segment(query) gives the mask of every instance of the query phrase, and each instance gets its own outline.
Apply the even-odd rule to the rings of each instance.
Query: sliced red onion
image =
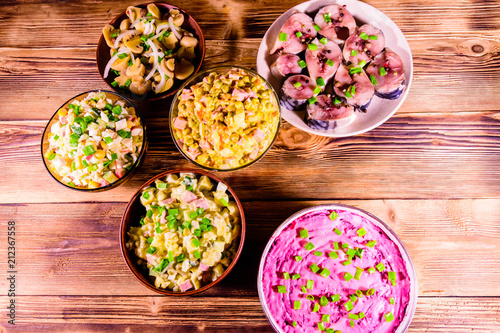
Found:
[[[114,47],[115,49],[118,48],[119,43],[123,38],[125,34],[130,33],[136,33],[139,31],[135,30],[127,30],[125,31],[120,33],[116,38],[114,43]]]
[[[170,26],[170,28],[178,40],[180,40],[182,37],[177,29],[179,28],[173,23],[173,19],[171,15],[168,19],[168,22]]]

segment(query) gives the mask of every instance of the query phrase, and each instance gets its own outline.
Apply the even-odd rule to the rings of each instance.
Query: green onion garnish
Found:
[[[183,228],[191,229],[191,225],[192,226],[190,221],[184,221],[182,224]]]
[[[366,235],[367,232],[366,231],[364,228],[361,228],[357,230],[357,232],[358,236],[362,237],[362,236]]]
[[[56,153],[54,152],[52,152],[47,158],[48,160],[52,160],[56,157]]]
[[[370,267],[369,269],[368,267],[368,272],[369,274],[373,274],[374,273],[376,269],[374,267]]]
[[[298,325],[296,321],[293,321],[292,324],[293,327],[296,327]]]
[[[356,290],[355,293],[356,296],[360,298],[364,297],[363,296],[363,292],[360,290]]]
[[[360,276],[361,277],[364,270],[358,267],[357,266],[356,271],[354,277],[355,280],[360,280]]]
[[[367,40],[368,39],[368,35],[364,32],[361,32],[359,35],[360,38],[364,40]]]
[[[345,94],[347,98],[352,98],[352,96],[350,92],[348,91],[346,91]]]
[[[281,32],[279,35],[279,41],[287,41],[287,33],[285,33]]]
[[[332,67],[336,64],[331,60],[329,58],[326,62],[326,64]]]
[[[308,45],[308,49],[312,51],[318,50],[317,49],[317,45],[313,43],[309,44]]]
[[[313,254],[316,256],[321,257],[322,256],[322,252],[320,251],[315,251]]]
[[[174,259],[173,254],[173,253],[170,249],[168,252],[168,258],[171,263]]]
[[[352,249],[347,249],[346,254],[351,257],[352,257],[356,254],[356,250]]]
[[[283,272],[283,278],[286,280],[290,279],[290,276],[288,272]]]
[[[194,247],[199,247],[201,245],[200,241],[196,238],[193,238],[191,242]]]
[[[318,312],[320,307],[318,303],[315,303],[313,308],[312,312]]]
[[[145,251],[150,254],[151,254],[155,253],[157,249],[156,247],[151,247],[151,246]]]
[[[380,75],[383,76],[387,75],[385,68],[386,67],[381,67],[379,70]]]
[[[301,262],[302,258],[300,255],[298,255],[294,257],[295,261],[299,262],[300,260]]]
[[[326,329],[323,323],[324,322],[320,322],[316,325],[318,326],[318,330],[321,331],[325,331]]]
[[[201,229],[195,229],[193,232],[196,237],[201,237]]]
[[[197,250],[193,252],[193,256],[197,259],[200,259],[201,258],[201,254],[200,254],[199,250]]]
[[[111,154],[112,160],[116,160],[117,158],[117,153],[113,153]]]
[[[344,306],[347,311],[351,311],[353,308],[353,304],[351,300],[347,301],[344,305]]]
[[[304,34],[302,32],[298,31],[294,34],[299,38]]]
[[[347,243],[342,243],[342,248],[349,248],[349,244],[346,242]]]
[[[305,295],[307,292],[307,290],[305,286],[301,286],[301,290]]]
[[[106,144],[111,144],[113,141],[114,140],[110,137],[105,137],[104,140]]]
[[[116,133],[121,137],[126,139],[127,138],[131,138],[131,132],[129,131],[127,131],[123,129],[120,130]]]
[[[320,305],[324,307],[328,305],[329,302],[327,297],[323,295],[320,299]]]
[[[144,192],[142,196],[144,199],[148,200],[150,198],[150,194],[148,192]]]
[[[359,320],[359,316],[355,314],[351,313],[349,313],[348,318],[351,319],[355,320]]]
[[[308,230],[306,229],[301,229],[299,232],[299,234],[300,238],[304,238],[303,239],[308,237],[309,236],[308,234]]]
[[[320,275],[325,278],[327,278],[329,276],[330,272],[327,268],[325,268],[321,271]]]
[[[292,275],[292,280],[296,280],[300,278],[301,277],[299,273]]]
[[[86,155],[84,156],[89,156],[95,153],[96,152],[92,145],[88,145],[83,148],[83,153]]]
[[[357,300],[357,296],[353,294],[354,295],[349,295],[349,299],[350,298],[352,302],[356,302]]]
[[[161,182],[157,183],[157,188],[160,189],[165,189],[169,186],[168,185],[167,183],[166,183]]]
[[[378,40],[378,37],[376,35],[372,35],[368,37],[370,38],[368,39],[373,40]]]
[[[338,256],[337,252],[333,251],[329,253],[329,257],[332,259],[337,259],[338,257]]]
[[[394,317],[392,312],[390,312],[384,315],[386,322],[390,322],[394,320]]]
[[[336,294],[331,297],[332,301],[332,302],[336,302],[340,301],[340,294]]]
[[[377,85],[377,81],[374,75],[370,75],[370,80],[373,85]]]
[[[151,244],[153,242],[154,238],[153,237],[149,237],[147,240],[147,243]]]
[[[327,13],[323,14],[323,15],[325,22],[332,22],[331,17],[330,19],[330,14],[328,13]]]
[[[314,281],[312,280],[307,280],[306,287],[307,289],[312,290],[314,285]]]
[[[85,166],[83,167],[88,167],[88,162],[84,159],[82,159],[82,164]]]
[[[377,241],[373,240],[371,240],[367,242],[366,245],[366,246],[371,248],[375,246],[377,243]]]
[[[318,272],[320,268],[314,263],[313,262],[310,266],[311,271],[315,273],[317,273]]]
[[[329,216],[329,217],[332,221],[336,219],[338,216],[338,214],[334,211],[332,211],[330,215]],[[340,234],[336,232],[339,235],[343,234],[341,232]]]
[[[278,293],[285,293],[287,292],[286,287],[287,286],[280,285],[276,287],[278,288],[277,289]]]
[[[316,86],[313,92],[313,93],[317,95],[317,94],[321,93],[322,90],[321,89],[318,85],[317,88]]]
[[[303,85],[299,82],[297,82],[293,84],[295,88],[299,88]]]
[[[153,214],[153,211],[150,209],[149,209],[146,214],[147,217],[151,218]]]
[[[178,262],[182,262],[186,259],[185,258],[184,254],[180,254],[180,255],[176,257],[176,261]]]
[[[359,312],[358,314],[360,319],[366,318],[365,317],[365,316],[364,312]]]
[[[346,266],[351,264],[351,260],[346,260],[342,262],[343,266]]]
[[[178,209],[168,209],[168,214],[171,215],[175,216],[178,215],[179,211]]]
[[[357,55],[357,50],[351,50],[351,54],[350,52],[351,56],[353,56],[353,57]]]
[[[117,57],[120,59],[123,59],[128,56],[127,55],[126,53],[121,53],[120,55],[119,53]]]
[[[386,269],[385,268],[385,267],[383,263],[380,263],[376,265],[377,270],[380,272],[381,272]]]
[[[323,314],[322,319],[321,318],[322,322],[330,322],[330,315],[328,314]]]
[[[361,258],[362,260],[363,256],[365,250],[364,249],[360,249],[358,248],[355,255],[360,258]]]
[[[302,69],[305,68],[307,66],[306,62],[304,60],[300,60],[299,62],[298,60],[298,64]]]
[[[328,39],[324,37],[320,39],[320,42],[324,45],[326,45],[328,41]]]
[[[295,311],[296,310],[300,310],[301,308],[301,302],[299,300],[295,300],[294,303],[293,307]]]
[[[315,245],[310,242],[308,242],[304,247],[305,249],[309,251],[313,249],[314,249]]]
[[[350,324],[349,322],[350,327],[354,327],[355,325],[354,321],[352,320],[350,320]]]
[[[336,105],[341,104],[341,101],[336,95],[334,99],[334,104]]]
[[[318,77],[316,81],[317,85],[320,86],[325,86],[325,83],[323,78],[319,77]]]
[[[340,236],[341,234],[342,236],[342,232],[337,228],[335,228],[334,231],[336,234]]]
[[[223,198],[222,197],[219,201],[221,202],[223,206],[228,207],[228,202]]]
[[[155,232],[158,234],[160,234],[162,231],[161,227],[159,226],[158,225],[155,229]]]
[[[315,299],[313,295],[306,295],[306,299],[311,300],[309,301],[314,301]],[[304,288],[305,290],[305,286],[301,286]]]
[[[371,288],[367,290],[366,293],[367,296],[370,296],[375,294],[375,289]]]
[[[144,218],[145,217],[141,218],[140,223],[141,225],[145,225]]]
[[[116,105],[115,108],[114,106],[112,110],[111,110],[113,114],[118,115],[120,115],[122,113],[122,109],[120,105]]]
[[[396,280],[396,273],[392,271],[389,271],[388,274],[388,279],[391,281]]]
[[[358,66],[363,67],[366,65],[366,61],[365,60],[361,60],[360,62],[359,60]]]
[[[322,29],[316,24],[315,24],[313,25],[316,30],[319,31]]]
[[[395,301],[393,297],[392,296],[389,300],[389,301],[391,305],[395,304]]]
[[[344,279],[348,282],[354,277],[348,272],[346,272],[343,276]]]
[[[339,250],[339,246],[337,241],[336,243],[334,240],[333,245],[333,246],[335,250]]]
[[[349,69],[349,72],[352,76],[352,74],[358,74],[362,72],[362,68],[358,67],[353,67]]]

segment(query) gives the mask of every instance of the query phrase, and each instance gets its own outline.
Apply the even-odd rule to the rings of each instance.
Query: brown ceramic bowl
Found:
[[[92,90],[77,95],[68,100],[60,107],[57,110],[67,106],[75,100],[83,100],[89,93],[96,92],[102,92],[106,93],[107,97],[114,101],[117,100],[122,100],[128,106],[135,107],[136,115],[140,120],[143,130],[143,136],[142,149],[136,161],[131,169],[122,177],[116,181],[105,186],[97,188],[82,188],[70,186],[62,181],[62,177],[51,169],[49,160],[45,157],[45,153],[48,149],[50,145],[49,142],[49,134],[51,131],[51,126],[59,120],[58,111],[56,111],[49,121],[42,136],[41,145],[41,153],[43,162],[45,167],[51,176],[60,184],[70,189],[86,192],[99,192],[115,188],[131,179],[140,167],[142,164],[145,158],[148,146],[146,125],[144,123],[140,110],[128,99],[114,92],[102,90]]]
[[[111,89],[131,99],[139,101],[148,100],[159,100],[174,95],[186,80],[179,80],[175,79],[172,88],[165,92],[160,94],[156,94],[152,91],[144,95],[139,95],[133,94],[127,89],[117,89],[110,84],[114,81],[115,75],[111,73],[105,80],[104,75],[104,71],[108,62],[111,59],[110,50],[101,32],[101,35],[97,46],[96,59],[98,69],[101,76]],[[165,3],[155,2],[153,3],[157,6],[161,13],[165,13],[172,9],[177,9],[184,15],[185,19],[182,28],[191,32],[198,38],[199,43],[195,50],[197,55],[196,59],[193,62],[195,69],[191,76],[194,76],[200,69],[204,59],[205,53],[205,41],[203,33],[198,24],[191,15],[181,8]],[[119,28],[120,22],[128,17],[124,11],[109,23],[111,25],[116,28]],[[137,5],[135,7],[143,8],[145,9],[149,3]]]
[[[129,269],[141,284],[153,291],[164,295],[173,296],[181,296],[197,294],[206,290],[214,286],[224,279],[236,265],[242,251],[244,243],[246,228],[244,213],[241,203],[235,193],[227,183],[214,175],[202,170],[184,169],[175,169],[177,170],[166,171],[157,175],[148,181],[137,191],[129,202],[122,218],[120,229],[120,242],[122,255]],[[141,218],[147,212],[139,200],[143,189],[153,184],[155,180],[166,177],[167,175],[180,173],[193,173],[199,175],[204,175],[211,179],[215,186],[219,181],[228,186],[228,191],[236,203],[240,213],[241,223],[241,235],[236,239],[239,243],[235,256],[230,264],[218,279],[207,284],[196,290],[189,290],[185,292],[176,292],[169,290],[157,288],[154,284],[154,280],[149,277],[147,271],[137,264],[138,257],[131,251],[127,249],[126,245],[128,238],[127,232],[131,226],[138,226]]]

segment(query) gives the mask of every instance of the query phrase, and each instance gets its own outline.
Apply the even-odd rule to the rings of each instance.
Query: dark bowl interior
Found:
[[[128,99],[120,95],[115,92],[103,90],[92,90],[80,94],[73,97],[67,101],[57,109],[58,110],[68,105],[75,100],[80,100],[86,97],[90,92],[104,92],[113,100],[122,99],[127,104],[135,108],[136,114],[140,121],[143,128],[143,140],[142,149],[133,167],[122,177],[118,180],[105,186],[93,189],[73,187],[61,181],[62,177],[52,172],[49,167],[49,163],[45,155],[45,153],[49,147],[48,136],[51,127],[57,120],[57,111],[52,116],[44,130],[41,141],[41,150],[42,158],[45,168],[49,173],[57,182],[66,187],[75,190],[87,192],[99,192],[111,189],[123,184],[132,178],[142,164],[145,158],[148,146],[147,135],[147,130],[141,114],[138,108]]]
[[[144,95],[140,95],[132,94],[128,89],[117,89],[110,84],[114,81],[115,75],[110,75],[104,80],[104,71],[108,62],[111,58],[110,49],[106,42],[102,32],[97,46],[96,57],[97,66],[100,74],[103,79],[108,85],[112,89],[118,93],[131,99],[139,101],[148,100],[159,100],[174,95],[186,80],[179,80],[175,79],[172,88],[165,92],[160,94],[156,94],[152,91]],[[171,9],[176,9],[183,13],[185,18],[182,28],[191,32],[199,39],[199,43],[195,50],[197,55],[193,62],[195,69],[191,76],[195,75],[200,69],[204,59],[205,53],[205,41],[203,33],[198,24],[191,15],[181,8],[173,5],[157,2],[159,3],[154,3],[158,8],[162,14],[167,12]],[[109,23],[109,24],[118,29],[121,21],[128,18],[124,11]],[[149,3],[144,3],[146,4],[137,5],[134,7],[146,8]]]
[[[145,183],[134,195],[127,206],[121,221],[120,232],[120,242],[122,255],[129,269],[138,280],[142,284],[151,290],[161,294],[172,296],[181,296],[197,294],[206,290],[214,286],[224,279],[230,272],[238,261],[242,251],[245,237],[246,227],[245,219],[243,209],[240,201],[229,185],[224,181],[214,175],[202,170],[182,169],[167,171],[157,175]],[[155,287],[153,278],[149,276],[147,268],[139,266],[137,262],[138,258],[134,253],[126,248],[128,237],[127,232],[131,226],[138,226],[141,218],[147,212],[139,200],[143,189],[153,184],[155,180],[165,177],[170,174],[176,174],[180,173],[192,173],[209,177],[214,183],[221,182],[228,186],[228,190],[238,207],[240,213],[241,235],[236,239],[239,243],[237,251],[232,261],[221,276],[216,280],[209,283],[196,290],[191,290],[184,292],[175,292],[168,290]]]

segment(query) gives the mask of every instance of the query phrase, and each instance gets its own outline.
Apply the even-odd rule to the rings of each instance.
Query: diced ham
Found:
[[[181,199],[187,203],[190,203],[197,199],[197,196],[193,193],[190,191],[186,190],[186,192],[185,190],[181,196]]]
[[[123,162],[120,160],[115,160],[115,168],[118,169],[122,169],[123,167]]]
[[[206,107],[206,101],[207,99],[205,95],[203,95],[200,99],[199,101]]]
[[[248,94],[243,90],[236,88],[233,91],[232,96],[239,101],[244,101],[248,96]]]
[[[237,80],[242,76],[238,74],[233,72],[230,72],[228,76],[231,79],[233,79]]]
[[[198,149],[199,148],[194,149],[190,147],[187,152],[186,152],[191,159],[196,160],[196,158],[200,153]]]
[[[67,124],[67,121],[66,116],[62,116],[59,118],[59,122],[62,124]]]
[[[199,270],[206,271],[211,267],[205,264],[201,263],[200,263],[199,267],[201,269]]]
[[[206,210],[209,208],[209,204],[207,200],[204,198],[200,198],[196,200],[193,203],[196,208],[202,208]]]
[[[253,150],[249,157],[253,160],[254,159],[258,156],[259,151],[260,150],[256,148],[256,149]]]
[[[174,128],[181,130],[184,130],[186,126],[187,122],[187,121],[179,117],[176,117],[174,120]]]
[[[116,122],[115,123],[115,127],[116,131],[120,131],[119,130],[127,128],[127,121],[126,119],[122,119]]]
[[[156,265],[156,256],[152,255],[148,253],[147,255],[146,253],[146,260],[150,263],[154,265]]]
[[[158,203],[164,206],[172,204],[174,202],[175,202],[176,199],[174,198],[170,198],[163,200]]]
[[[258,129],[257,128],[254,132],[253,137],[256,141],[260,141],[265,138],[265,133]]]
[[[255,91],[254,91],[249,88],[247,88],[246,91],[248,97],[253,98],[257,98],[258,96]]]
[[[184,292],[192,288],[193,287],[191,282],[190,280],[186,280],[186,281],[180,284],[179,286],[181,290],[181,292]]]
[[[119,178],[123,177],[125,173],[125,169],[116,169],[115,171],[115,175]]]
[[[188,100],[192,97],[190,96],[192,95],[183,93],[182,95],[181,93],[181,100],[183,101]]]
[[[141,135],[143,131],[142,128],[138,127],[133,127],[131,130],[131,135],[134,136],[139,136]]]
[[[109,182],[103,179],[100,183],[101,186],[106,186],[110,183]]]
[[[163,210],[162,213],[160,222],[161,224],[165,224],[167,222],[166,217],[166,210]]]

